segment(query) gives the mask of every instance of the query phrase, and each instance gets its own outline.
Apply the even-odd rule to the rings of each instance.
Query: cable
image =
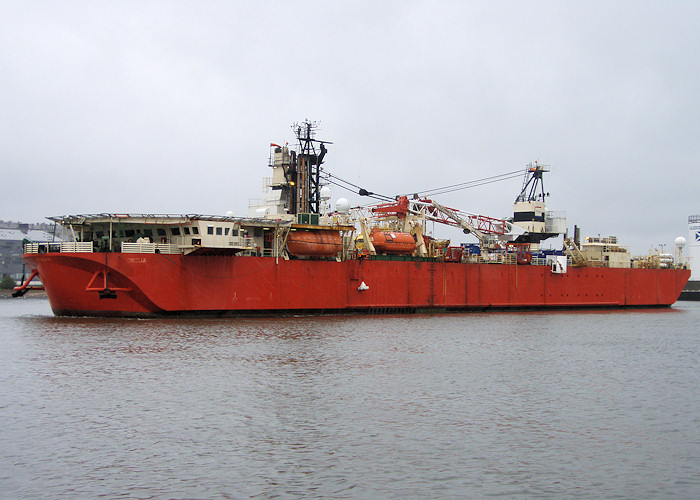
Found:
[[[421,191],[415,194],[420,194],[424,197],[432,195],[436,195],[443,194],[459,190],[488,184],[521,176],[523,172],[522,168],[521,170],[518,170],[480,179],[446,186],[425,191]]]
[[[521,177],[522,173],[520,173],[496,179],[491,180],[487,180],[475,181],[470,185],[466,185],[461,187],[456,187],[452,189],[445,189],[441,191],[437,190],[429,194],[434,195],[438,195],[452,192],[460,190],[489,184],[505,180]]]
[[[324,171],[325,176],[325,180],[331,184],[335,185],[342,188],[359,195],[364,196],[370,197],[382,201],[394,201],[395,198],[371,192],[357,185],[336,176],[328,172]],[[349,185],[356,189],[356,191],[338,183],[340,182]],[[334,178],[338,182],[334,182]]]
[[[372,198],[381,201],[395,201],[400,196],[408,196],[415,194],[423,198],[430,196],[435,196],[461,190],[485,185],[515,178],[522,176],[524,170],[520,169],[515,171],[466,182],[454,184],[429,190],[405,193],[394,197],[373,193],[359,186],[330,173],[325,171],[323,173],[327,182],[351,192]],[[351,186],[354,190],[346,186]]]

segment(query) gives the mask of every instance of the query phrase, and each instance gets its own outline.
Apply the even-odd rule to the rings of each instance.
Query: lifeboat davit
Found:
[[[378,228],[373,228],[370,235],[373,244],[376,251],[380,253],[400,255],[406,255],[411,254],[415,251],[416,245],[414,238],[410,233],[390,231],[383,231]]]
[[[287,239],[287,248],[290,254],[296,256],[309,256],[328,257],[333,256],[342,250],[342,239],[340,233],[336,231],[297,230],[290,233]]]

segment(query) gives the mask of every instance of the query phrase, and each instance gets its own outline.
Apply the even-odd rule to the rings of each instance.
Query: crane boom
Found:
[[[506,225],[506,221],[485,216],[470,214],[465,215],[456,213],[456,211],[431,200],[431,205],[442,214],[453,221],[456,225],[462,228],[465,232],[474,234],[483,244],[487,239],[487,235],[492,234],[503,235]]]
[[[502,219],[498,219],[480,215],[466,213],[447,207],[429,199],[417,199],[409,200],[405,195],[390,203],[384,203],[372,208],[372,212],[383,218],[394,218],[406,221],[408,215],[421,216],[428,220],[440,223],[460,227],[466,234],[473,233],[482,244],[490,245],[493,240],[493,236],[503,236],[512,231],[513,225]]]

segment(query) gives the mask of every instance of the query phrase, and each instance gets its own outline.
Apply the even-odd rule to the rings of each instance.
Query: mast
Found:
[[[267,198],[266,205],[262,207],[267,214],[269,209],[276,214],[286,213],[293,215],[302,213],[309,214],[321,214],[324,202],[321,194],[322,182],[321,177],[322,163],[327,152],[326,145],[331,142],[315,139],[315,132],[318,127],[316,123],[306,120],[301,123],[295,123],[292,127],[297,140],[296,151],[289,148],[287,143],[282,144],[270,143],[271,150],[269,166],[273,169],[272,177],[269,184],[272,192]]]
[[[289,170],[289,181],[291,186],[289,204],[289,213],[320,213],[322,208],[320,175],[322,162],[327,152],[325,144],[331,144],[327,141],[321,141],[313,138],[318,127],[317,123],[306,120],[300,124],[296,123],[292,126],[297,139],[299,151],[292,160],[292,164]]]
[[[533,163],[529,163],[528,165],[520,194],[516,198],[515,202],[530,202],[539,200],[544,202],[548,193],[545,193],[543,183],[543,172],[549,172],[549,165],[541,165],[536,161]],[[539,193],[537,192],[539,186]]]

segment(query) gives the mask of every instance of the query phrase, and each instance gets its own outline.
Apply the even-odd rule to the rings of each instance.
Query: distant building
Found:
[[[18,282],[22,279],[23,271],[22,255],[23,249],[23,242],[28,241],[33,241],[37,242],[46,241],[58,241],[60,238],[54,238],[54,224],[38,223],[33,224],[10,221],[4,221],[0,220],[0,279],[9,276]]]

